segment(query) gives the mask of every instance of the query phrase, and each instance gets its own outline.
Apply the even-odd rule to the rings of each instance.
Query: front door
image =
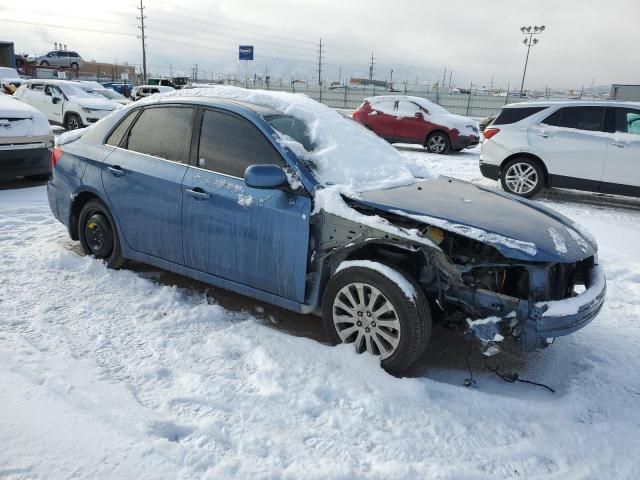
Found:
[[[51,85],[46,85],[41,110],[47,117],[51,121],[62,124],[63,120],[63,110],[64,96],[61,90],[57,86]]]
[[[410,101],[400,100],[397,107],[397,117],[395,125],[395,135],[396,141],[401,142],[403,141],[412,143],[416,142],[424,145],[429,128],[429,125],[425,119],[425,112],[416,104]]]
[[[129,247],[138,252],[183,265],[181,213],[182,209],[182,182],[187,169],[195,111],[194,107],[174,106],[151,106],[144,109],[113,152],[105,160],[102,175],[103,185],[112,206],[124,239]]]
[[[540,123],[531,127],[529,135],[531,145],[543,158],[548,168],[550,174],[556,177],[554,181],[554,186],[565,186],[569,187],[578,186],[574,179],[579,179],[580,186],[593,190],[598,190],[602,176],[609,139],[603,133],[605,108],[592,106],[563,107],[552,114]]]
[[[218,277],[299,302],[304,302],[309,235],[309,221],[311,210],[311,200],[305,192],[294,192],[289,189],[259,189],[247,187],[243,180],[245,168],[254,164],[274,164],[285,167],[285,163],[280,154],[263,133],[247,119],[231,113],[214,110],[205,110],[202,116],[198,155],[198,167],[189,167],[183,185],[183,232],[185,265]]]
[[[616,107],[609,109],[613,115],[615,124],[615,132],[609,140],[608,148],[602,181],[604,186],[601,190],[616,193],[640,195],[640,109]]]

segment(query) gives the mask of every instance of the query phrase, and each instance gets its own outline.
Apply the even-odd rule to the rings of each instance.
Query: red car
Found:
[[[351,117],[381,137],[392,143],[410,143],[423,145],[429,152],[442,154],[452,150],[456,151],[475,146],[479,143],[479,131],[477,122],[468,117],[451,114],[441,107],[423,98],[410,96],[379,96],[365,99]]]

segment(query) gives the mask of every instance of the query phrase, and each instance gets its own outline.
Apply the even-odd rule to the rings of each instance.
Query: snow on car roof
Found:
[[[417,177],[429,178],[434,176],[426,165],[404,156],[388,143],[349,118],[344,117],[336,111],[302,94],[261,90],[251,90],[230,86],[213,86],[209,88],[178,90],[154,96],[144,102],[154,102],[173,97],[205,97],[243,101],[272,108],[278,112],[292,116],[304,122],[309,130],[309,135],[316,148],[310,152],[305,150],[302,145],[290,138],[282,135],[281,141],[311,166],[318,181],[324,185],[339,185],[345,190],[358,191],[383,188],[413,183]]]
[[[378,96],[365,98],[365,102],[366,101],[373,103],[385,100],[404,100],[412,102],[417,104],[423,108],[431,113],[440,113],[444,114],[449,113],[446,109],[426,99],[421,97],[402,95],[382,95]]]

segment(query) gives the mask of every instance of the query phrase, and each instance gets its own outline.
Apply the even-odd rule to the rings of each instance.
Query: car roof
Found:
[[[35,83],[39,83],[57,85],[71,85],[77,87],[79,86],[79,82],[70,80],[54,79],[30,79],[24,82],[28,84]]]
[[[225,107],[232,106],[239,107],[243,109],[251,111],[263,117],[278,115],[284,115],[280,112],[272,107],[257,104],[241,100],[235,100],[219,97],[195,95],[181,95],[179,96],[168,96],[157,99],[157,103],[175,103],[196,104],[204,106],[217,107]],[[154,106],[154,103],[149,104]]]
[[[607,107],[616,106],[621,107],[628,106],[638,108],[640,108],[640,102],[627,102],[611,100],[555,100],[553,101],[535,101],[519,102],[506,105],[503,108],[553,107],[554,106],[602,106]]]

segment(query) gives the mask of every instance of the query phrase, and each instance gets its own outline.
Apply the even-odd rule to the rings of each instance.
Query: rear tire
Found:
[[[79,67],[79,65],[75,62],[73,63],[71,63],[70,67],[77,70]]]
[[[401,287],[393,280],[376,270],[358,265],[341,270],[330,279],[326,286],[323,298],[323,319],[327,335],[333,344],[346,343],[353,343],[356,351],[377,355],[381,360],[381,365],[389,374],[400,375],[407,372],[425,350],[431,335],[432,322],[428,303],[418,285],[409,277],[396,270],[393,271],[414,286],[416,299],[409,299]]]
[[[545,174],[544,170],[539,162],[530,158],[522,157],[518,157],[509,161],[500,171],[500,180],[503,189],[508,192],[525,198],[529,198],[533,196],[545,187]]]
[[[122,254],[119,238],[115,223],[107,207],[99,199],[92,199],[85,204],[81,210],[78,221],[78,236],[83,250],[85,254],[93,256],[104,261],[109,268],[118,269],[123,265],[125,260]]]
[[[449,151],[451,147],[449,138],[447,134],[443,132],[434,132],[428,136],[425,142],[425,146],[430,153],[445,154]]]

